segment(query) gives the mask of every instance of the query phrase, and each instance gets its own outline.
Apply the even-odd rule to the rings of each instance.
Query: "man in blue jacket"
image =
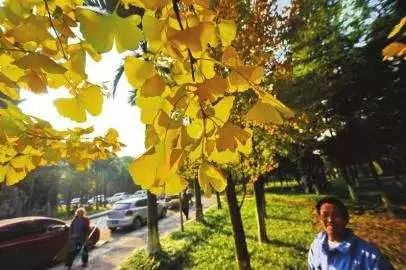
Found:
[[[340,200],[334,197],[325,197],[318,201],[316,205],[316,209],[319,220],[324,230],[318,234],[311,245],[308,256],[308,269],[333,270],[379,270],[394,269],[376,247],[355,235],[350,229],[346,228],[349,220],[349,215],[346,207]]]

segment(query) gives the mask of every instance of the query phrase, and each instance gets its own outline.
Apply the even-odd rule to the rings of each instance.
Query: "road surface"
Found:
[[[142,248],[146,245],[147,235],[147,228],[145,225],[135,231],[127,229],[118,230],[112,233],[106,228],[106,222],[107,216],[103,216],[92,220],[92,223],[98,223],[101,231],[101,235],[99,243],[96,244],[96,247],[89,252],[89,263],[86,269],[93,270],[110,270],[114,269],[119,265],[136,249]],[[161,237],[180,228],[180,215],[178,211],[168,211],[167,217],[160,219],[158,224]],[[215,197],[207,199],[203,197],[202,201],[204,210],[215,203]],[[78,255],[71,269],[74,270],[85,269],[81,267],[81,260]],[[47,269],[58,270],[66,269],[63,263]],[[195,217],[195,210],[194,205],[190,209],[189,216],[193,218]]]

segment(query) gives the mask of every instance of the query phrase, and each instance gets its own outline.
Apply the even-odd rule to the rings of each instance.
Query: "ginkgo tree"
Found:
[[[179,175],[178,170],[187,158],[192,161],[199,160],[198,179],[205,193],[212,189],[222,191],[226,186],[227,180],[215,164],[229,164],[238,162],[241,155],[248,155],[251,150],[252,129],[234,123],[230,117],[236,94],[251,90],[257,98],[243,118],[256,123],[281,123],[284,118],[292,116],[292,112],[275,98],[267,89],[261,87],[265,68],[245,64],[232,44],[236,34],[236,23],[232,20],[220,19],[208,0],[120,0],[111,14],[101,14],[94,10],[83,6],[82,0],[8,0],[0,13],[1,27],[0,47],[1,57],[0,89],[3,95],[2,106],[8,114],[11,108],[5,100],[19,100],[18,89],[23,88],[36,93],[44,93],[49,88],[67,88],[70,96],[55,100],[54,104],[61,115],[79,122],[85,122],[87,113],[98,115],[102,108],[103,88],[88,81],[85,68],[87,55],[98,61],[114,47],[120,52],[137,50],[142,42],[147,44],[148,51],[133,57],[125,54],[124,72],[129,83],[138,91],[136,103],[141,112],[141,120],[148,128],[145,153],[133,161],[129,169],[134,181],[155,194],[176,194],[185,188],[187,182]],[[119,16],[118,7],[138,7],[143,13]],[[110,132],[106,140],[115,146],[119,145],[115,132]],[[3,172],[11,169],[3,166]],[[162,73],[163,65],[168,72]]]
[[[55,105],[61,114],[79,122],[85,122],[87,113],[97,115],[101,112],[103,97],[102,89],[98,86],[88,82],[85,67],[86,51],[96,60],[100,59],[100,55],[86,42],[69,42],[69,38],[76,37],[70,27],[75,27],[76,23],[73,11],[78,2],[58,1],[5,1],[0,13],[1,28],[0,33],[0,168],[0,182],[9,185],[14,185],[23,179],[32,170],[38,167],[55,164],[61,160],[65,160],[81,171],[91,164],[92,160],[107,158],[120,149],[122,145],[118,140],[118,133],[113,129],[109,129],[105,136],[92,137],[93,127],[62,130],[56,130],[46,121],[24,114],[17,105],[20,101],[20,90],[24,89],[39,94],[46,93],[49,88],[66,87],[72,96],[56,100]]]
[[[129,56],[125,59],[125,73],[131,85],[140,91],[136,104],[141,110],[141,121],[150,126],[148,151],[134,161],[130,169],[134,178],[147,188],[156,193],[177,193],[185,184],[177,173],[177,169],[187,155],[193,160],[203,158],[200,174],[203,178],[214,172],[212,162],[225,163],[238,161],[238,153],[250,151],[247,146],[252,135],[250,130],[238,127],[229,120],[235,94],[251,87],[259,98],[247,114],[246,119],[279,123],[282,116],[290,115],[290,111],[260,86],[264,68],[244,65],[234,48],[230,45],[236,34],[235,22],[228,20],[216,21],[216,13],[210,9],[209,1],[119,1],[118,4],[139,6],[145,10],[143,16],[133,15],[121,19],[116,13],[106,16],[81,6],[82,1],[32,1],[7,1],[2,9],[1,64],[2,93],[12,100],[18,100],[18,89],[22,87],[37,93],[46,92],[48,87],[55,88],[66,87],[72,96],[55,100],[55,104],[60,114],[78,122],[85,122],[87,113],[95,115],[101,113],[103,88],[87,81],[85,70],[86,55],[90,55],[94,60],[99,60],[104,52],[111,50],[114,44],[119,52],[136,49],[141,41],[148,43],[148,52],[139,57]],[[159,72],[159,66],[163,61],[170,62],[170,74],[169,79]],[[214,48],[222,48],[221,59],[215,59],[209,52]],[[213,184],[209,182],[210,186],[223,187],[224,178],[215,176],[219,183]],[[78,37],[75,30],[79,25],[82,36]]]

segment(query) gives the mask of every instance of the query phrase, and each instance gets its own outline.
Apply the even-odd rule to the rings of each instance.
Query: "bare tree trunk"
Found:
[[[379,176],[375,169],[371,160],[368,161],[369,168],[371,172],[374,179],[375,183],[381,194],[381,200],[384,206],[387,210],[389,214],[389,215],[394,216],[396,215],[393,205],[389,196],[385,189]]]
[[[353,184],[346,170],[345,166],[344,165],[341,169],[342,174],[346,182],[349,193],[351,199],[356,202],[358,201],[358,197]]]
[[[236,196],[235,187],[233,180],[232,181],[231,177],[229,173],[227,179],[226,195],[229,208],[229,213],[232,225],[235,244],[236,257],[239,270],[247,270],[251,269],[250,264],[250,259],[247,247],[246,239],[242,221],[241,215]]]
[[[148,191],[147,193],[148,207],[148,212],[147,225],[148,229],[147,246],[147,253],[149,256],[153,256],[160,252],[161,250],[159,236],[158,223],[157,202],[156,195],[153,194]]]
[[[254,183],[254,188],[256,207],[257,224],[258,230],[258,241],[261,243],[268,243],[269,241],[266,231],[266,226],[265,215],[266,217],[265,208],[265,200],[264,183],[263,178],[261,175]]]
[[[196,210],[195,208],[196,221],[199,222],[203,223],[204,222],[203,209],[201,201],[201,190],[197,179],[194,180],[195,198],[195,204]]]
[[[220,197],[220,193],[218,192],[216,192],[217,206],[218,209],[222,209],[221,198]]]
[[[183,202],[181,201],[185,198],[182,197],[182,193],[180,191],[179,196],[179,207],[180,219],[181,227],[181,231],[184,232],[184,222],[183,217],[182,204]]]

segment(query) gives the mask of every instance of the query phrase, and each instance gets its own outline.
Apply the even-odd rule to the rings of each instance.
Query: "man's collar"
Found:
[[[353,233],[351,229],[346,229],[344,238],[336,248],[332,249],[341,253],[348,253],[351,251],[351,247],[353,244],[355,239],[355,235]],[[331,251],[330,250],[329,248],[327,235],[324,231],[320,236],[320,240],[322,244],[322,248],[324,252],[326,254]]]

